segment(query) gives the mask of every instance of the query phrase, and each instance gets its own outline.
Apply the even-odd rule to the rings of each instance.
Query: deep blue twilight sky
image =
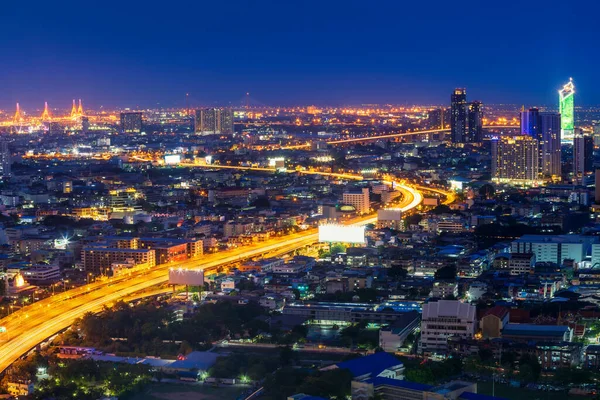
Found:
[[[82,98],[87,106],[184,106],[185,93],[189,91],[192,105],[239,104],[248,90],[253,98],[266,105],[392,103],[401,104],[449,102],[450,91],[457,86],[465,86],[470,100],[479,99],[488,103],[555,104],[557,89],[572,75],[578,89],[577,104],[600,105],[600,27],[598,20],[600,5],[596,1],[432,0],[417,1],[393,0],[234,0],[156,1],[15,0],[2,3],[0,30],[0,107],[12,108],[18,100],[24,109],[41,108],[45,99],[54,107],[68,107],[72,98]]]

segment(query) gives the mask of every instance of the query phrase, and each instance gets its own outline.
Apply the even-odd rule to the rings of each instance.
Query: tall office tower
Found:
[[[465,143],[467,131],[467,112],[466,89],[456,88],[451,96],[451,139],[452,143]]]
[[[525,112],[525,110],[521,111],[520,128],[520,133],[534,137],[539,139],[540,130],[539,127],[540,124],[539,111],[537,108],[531,108]]]
[[[594,123],[593,126],[594,147],[600,147],[600,123]]]
[[[8,142],[4,139],[0,139],[0,176],[9,176],[11,173],[11,155],[10,151],[8,147]]]
[[[195,121],[195,133],[207,135],[214,134],[233,134],[233,110],[224,108],[207,108],[205,109],[200,109],[196,110]]]
[[[121,133],[140,133],[142,130],[142,112],[123,112],[120,114],[121,128]]]
[[[583,184],[585,176],[592,172],[593,166],[593,137],[588,135],[584,135],[580,128],[575,131],[573,142],[574,142],[573,151],[573,182],[579,184]]]
[[[506,183],[533,184],[539,181],[539,147],[538,140],[528,135],[518,135],[513,137],[504,136],[492,141],[492,177],[494,181]]]
[[[444,118],[444,111],[441,107],[436,109],[431,110],[428,112],[427,123],[427,127],[430,129],[439,129],[443,128]]]
[[[483,140],[483,105],[480,101],[475,101],[468,104],[468,130],[467,141],[474,143],[481,143]]]
[[[550,112],[539,112],[540,148],[540,172],[544,178],[551,178],[555,180],[559,179],[561,175],[561,136],[560,132],[561,120],[561,114]]]
[[[596,204],[600,204],[600,168],[597,168],[595,171],[595,202]]]
[[[566,142],[572,142],[574,135],[574,100],[575,88],[571,77],[569,82],[563,86],[563,89],[559,90],[559,111],[561,115],[561,141]]]
[[[233,109],[224,108],[220,110],[220,134],[234,134],[234,120]]]
[[[447,107],[443,109],[443,123],[442,128],[444,129],[448,129],[451,125],[451,118],[452,116],[450,107]]]

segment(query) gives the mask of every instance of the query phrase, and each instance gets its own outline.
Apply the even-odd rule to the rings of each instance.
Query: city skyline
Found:
[[[273,106],[305,104],[338,105],[370,103],[415,104],[444,104],[448,92],[457,87],[466,87],[470,97],[488,104],[504,103],[534,105],[555,104],[556,92],[568,77],[573,77],[580,89],[578,105],[600,105],[600,82],[594,82],[591,66],[596,56],[587,50],[593,48],[596,29],[591,18],[597,5],[590,4],[591,9],[553,2],[519,4],[518,13],[509,4],[495,5],[471,3],[458,7],[445,4],[435,7],[387,2],[366,10],[359,1],[341,3],[307,4],[300,8],[268,1],[259,5],[239,1],[230,6],[187,4],[183,6],[157,9],[133,3],[91,9],[84,5],[40,5],[32,11],[19,4],[6,5],[7,23],[2,27],[5,49],[2,55],[5,79],[0,107],[10,110],[17,101],[23,104],[65,103],[74,98],[86,98],[90,107],[181,107],[185,105],[185,93],[190,93],[190,103],[204,106],[241,104],[247,91],[258,104]],[[455,27],[470,34],[470,40],[453,41],[445,39],[444,33]],[[195,18],[200,12],[212,16],[200,24]],[[520,17],[531,14],[538,15],[523,25]],[[462,62],[465,53],[473,56],[466,68]],[[23,20],[28,22],[26,31],[18,26]],[[506,28],[516,24],[523,27],[517,31]],[[536,48],[537,57],[531,57],[531,48]],[[560,19],[561,25],[546,22]]]

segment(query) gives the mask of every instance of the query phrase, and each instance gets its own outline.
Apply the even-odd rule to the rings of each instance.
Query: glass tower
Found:
[[[563,86],[563,87],[559,92],[559,111],[561,115],[561,141],[566,142],[572,142],[574,135],[574,98],[575,88],[571,77],[569,82]]]

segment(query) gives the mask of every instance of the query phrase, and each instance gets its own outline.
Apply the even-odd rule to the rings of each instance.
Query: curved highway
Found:
[[[21,356],[51,336],[71,325],[74,320],[88,312],[98,312],[104,307],[124,298],[133,299],[147,296],[142,292],[150,288],[167,282],[169,268],[178,267],[187,269],[194,268],[201,268],[208,272],[222,266],[268,253],[285,254],[318,241],[318,233],[315,228],[303,232],[272,239],[262,243],[245,246],[177,263],[162,264],[150,269],[139,268],[119,276],[102,280],[52,296],[25,307],[0,320],[0,326],[6,328],[6,332],[0,333],[0,373]],[[398,206],[404,211],[417,207],[423,198],[419,190],[398,182],[395,187],[403,192],[403,198]],[[347,223],[363,225],[376,222],[376,217],[371,215],[352,219]],[[359,176],[343,174],[326,174],[343,179],[363,179]]]

